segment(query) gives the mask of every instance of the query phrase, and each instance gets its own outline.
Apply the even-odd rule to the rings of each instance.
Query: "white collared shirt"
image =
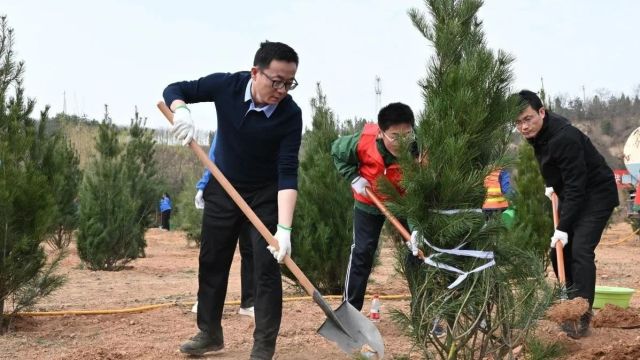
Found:
[[[268,119],[272,115],[276,108],[278,104],[271,104],[259,107],[256,107],[251,95],[252,79],[249,79],[246,89],[245,94],[245,101],[251,101],[249,108],[245,114],[245,116],[251,111],[264,112]]]

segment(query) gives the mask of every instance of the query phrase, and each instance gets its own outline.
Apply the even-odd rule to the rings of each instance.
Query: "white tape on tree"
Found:
[[[426,238],[422,237],[423,242],[432,249],[436,251],[436,252],[425,259],[424,262],[429,265],[445,270],[460,274],[456,280],[448,286],[448,289],[453,289],[465,280],[469,274],[481,271],[496,264],[493,251],[465,250],[461,250],[459,249],[467,243],[464,243],[453,249],[444,249],[434,246],[427,241]],[[460,256],[471,257],[481,259],[486,259],[490,261],[467,272],[449,265],[435,261],[434,259],[443,254],[448,254],[456,256]]]

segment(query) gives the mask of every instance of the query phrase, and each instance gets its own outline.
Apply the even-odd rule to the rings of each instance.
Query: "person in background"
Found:
[[[502,212],[508,208],[509,204],[507,196],[511,193],[510,175],[504,168],[497,168],[490,173],[484,180],[484,185],[486,189],[486,196],[482,208],[484,214],[488,217]]]
[[[241,300],[238,314],[246,316],[254,317],[254,282],[253,273],[254,269],[253,262],[253,257],[249,230],[251,226],[250,222],[245,222],[241,230],[239,237],[239,246],[241,257],[240,273],[241,279]],[[204,190],[211,177],[211,172],[205,168],[202,176],[196,185],[197,192],[194,199],[195,207],[203,210],[205,207],[204,194]],[[216,141],[216,137],[214,134],[209,151],[209,157],[212,162],[216,162],[214,152]],[[192,312],[197,313],[198,302],[196,301],[192,308]]]
[[[167,192],[165,192],[159,203],[159,209],[161,213],[161,228],[165,230],[170,231],[170,218],[171,214],[172,206],[171,200]]]

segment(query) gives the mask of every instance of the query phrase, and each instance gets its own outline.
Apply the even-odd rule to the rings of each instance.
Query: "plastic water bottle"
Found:
[[[374,295],[371,303],[370,312],[370,320],[373,322],[379,322],[380,320],[380,311],[381,303],[378,295]]]

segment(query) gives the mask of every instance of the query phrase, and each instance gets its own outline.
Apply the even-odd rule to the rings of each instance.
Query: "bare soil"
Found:
[[[195,301],[197,288],[197,248],[189,247],[183,233],[150,229],[147,234],[147,257],[136,260],[125,270],[118,272],[94,272],[83,268],[73,247],[62,265],[61,272],[67,275],[69,281],[54,294],[40,301],[34,311],[106,310],[131,308],[154,304],[172,304],[155,310],[122,314],[49,316],[43,317],[20,317],[15,322],[13,331],[0,337],[0,359],[186,359],[178,351],[179,344],[196,333],[195,314],[190,312],[190,305]],[[294,300],[284,302],[283,317],[275,359],[314,359],[327,360],[350,358],[315,332],[326,317],[311,300]],[[592,328],[590,336],[576,341],[565,336],[554,321],[540,320],[536,333],[541,340],[561,342],[568,351],[563,359],[640,359],[640,329],[621,329],[614,317],[604,327]],[[616,243],[632,234],[628,224],[620,223],[607,230],[597,251],[598,285],[640,288],[640,242],[634,237],[621,243]],[[224,312],[225,350],[211,359],[247,359],[252,345],[253,318],[237,315],[238,305],[228,305]],[[419,354],[412,348],[411,341],[391,319],[389,313],[391,309],[407,310],[408,300],[383,300],[381,320],[378,326],[385,341],[386,358],[419,359]],[[395,272],[391,246],[385,243],[381,253],[381,263],[374,272],[367,291],[372,294],[389,295],[407,294],[406,284]],[[239,254],[237,252],[232,266],[227,297],[228,302],[240,299]],[[294,298],[305,294],[284,280],[285,298]],[[640,308],[640,296],[633,295],[629,312]],[[330,299],[332,306],[337,307],[341,301]],[[363,311],[369,311],[367,302]]]
[[[640,314],[637,309],[629,308],[625,309],[621,307],[611,304],[607,304],[593,317],[592,323],[594,327],[605,327],[614,328],[612,327],[627,328],[640,327]]]

